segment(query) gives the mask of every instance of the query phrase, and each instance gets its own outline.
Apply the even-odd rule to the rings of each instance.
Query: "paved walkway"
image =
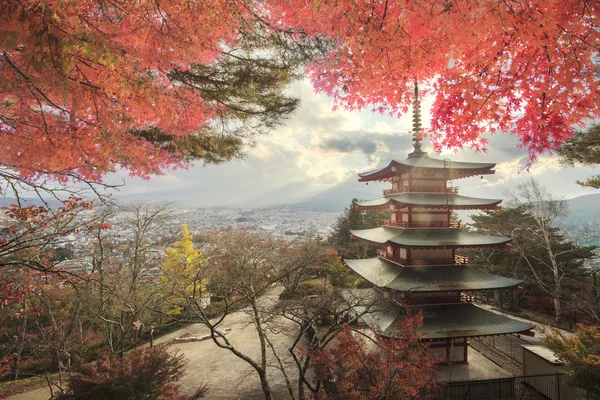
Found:
[[[506,371],[473,348],[469,346],[468,349],[468,364],[462,364],[442,365],[436,370],[444,375],[440,377],[440,381],[453,381],[479,379],[508,377],[512,376]]]
[[[50,390],[46,387],[44,388],[28,392],[13,396],[7,397],[7,400],[47,400],[51,398]]]

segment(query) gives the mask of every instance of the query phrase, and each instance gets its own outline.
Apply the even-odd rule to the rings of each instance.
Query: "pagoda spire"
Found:
[[[421,136],[422,132],[421,121],[421,115],[419,95],[418,84],[415,79],[415,86],[414,91],[415,99],[413,102],[413,136],[412,140],[414,141],[413,148],[414,146],[414,151],[408,155],[408,158],[416,158],[427,157],[427,153],[421,150]]]

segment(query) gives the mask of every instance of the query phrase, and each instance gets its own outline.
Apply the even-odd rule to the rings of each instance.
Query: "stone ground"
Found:
[[[226,349],[219,348],[212,340],[208,339],[200,342],[176,343],[170,345],[170,349],[181,352],[189,360],[184,377],[180,382],[182,391],[190,393],[201,384],[205,383],[209,385],[208,399],[264,399],[258,377],[251,366]],[[223,329],[227,327],[232,329],[225,335],[235,348],[255,360],[259,360],[259,339],[253,325],[248,325],[246,315],[242,310],[229,316],[224,320]],[[283,374],[277,369],[271,367],[269,375],[272,390],[276,399],[283,399],[288,398],[288,393]],[[201,336],[208,333],[208,329],[201,324],[192,324],[156,341],[157,343],[166,342],[174,337],[193,336]],[[288,368],[295,368],[291,359],[287,354],[287,349],[292,342],[292,338],[285,334],[274,335],[278,340],[274,344],[279,354],[284,355],[284,365]],[[272,300],[277,298],[282,288],[275,288],[269,294]],[[279,321],[278,328],[293,328],[285,321]],[[276,361],[271,352],[268,356],[270,365],[276,365]]]
[[[443,365],[436,370],[444,375],[440,377],[440,381],[454,381],[478,379],[499,378],[512,376],[508,372],[473,348],[469,346],[468,351],[468,364],[463,364]]]

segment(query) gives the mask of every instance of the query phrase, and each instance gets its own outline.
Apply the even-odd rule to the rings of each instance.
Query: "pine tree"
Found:
[[[576,132],[575,136],[568,140],[565,145],[557,150],[561,157],[561,164],[572,166],[576,163],[587,165],[596,165],[600,164],[600,125],[597,124],[584,131]],[[576,181],[581,185],[600,189],[600,175],[596,175],[589,178],[585,181]]]

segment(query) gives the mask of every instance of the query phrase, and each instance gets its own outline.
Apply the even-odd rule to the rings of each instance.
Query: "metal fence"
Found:
[[[520,345],[526,345],[533,344],[529,341],[516,335],[511,334],[512,335],[481,337],[471,339],[471,342],[475,341],[487,346],[491,347],[510,358],[519,364],[523,365],[523,351]],[[474,346],[480,351],[484,350]]]
[[[586,392],[580,389],[567,385],[567,376],[563,374],[552,374],[492,379],[484,379],[464,381],[452,381],[445,384],[441,390],[440,400],[484,400],[488,399],[495,400],[571,400],[588,399]]]

